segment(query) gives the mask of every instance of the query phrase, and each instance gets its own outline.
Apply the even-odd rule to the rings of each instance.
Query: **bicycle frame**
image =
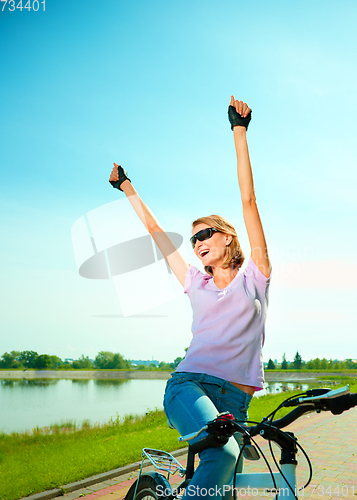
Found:
[[[246,473],[237,473],[235,477],[235,491],[255,494],[254,490],[264,489],[265,495],[270,492],[278,499],[298,498],[298,492],[296,475],[297,459],[297,439],[292,432],[280,430],[305,413],[325,411],[329,411],[337,415],[357,405],[357,393],[349,395],[349,385],[343,388],[332,390],[322,388],[310,390],[305,393],[306,397],[289,398],[284,402],[284,406],[297,406],[290,413],[278,420],[270,420],[266,417],[257,425],[247,428],[243,425],[238,426],[245,439],[243,454],[248,460],[256,460],[260,458],[257,452],[253,453],[250,440],[255,436],[259,435],[265,439],[276,443],[281,449],[280,472]],[[206,429],[207,433],[206,437],[189,445],[187,457],[187,464],[185,469],[170,453],[160,450],[144,448],[142,454],[143,458],[138,479],[131,487],[125,499],[130,500],[140,500],[150,493],[149,498],[156,500],[161,497],[165,500],[174,500],[183,488],[190,488],[190,482],[194,474],[194,462],[196,454],[210,447],[223,446],[233,434],[236,424],[232,422],[233,416],[225,412],[196,432],[179,438],[179,441],[189,441]],[[158,471],[167,471],[169,476],[177,472],[186,479],[173,491],[168,480],[162,473],[153,471],[142,473],[143,461],[146,456]],[[233,487],[228,485],[223,487],[224,493]],[[158,487],[165,489],[165,493],[159,493]],[[141,494],[136,495],[141,487]],[[215,426],[219,419],[219,427]]]
[[[281,464],[281,470],[288,482],[284,480],[280,472],[275,472],[271,474],[269,472],[259,473],[237,473],[235,484],[236,491],[251,489],[264,489],[266,493],[275,489],[280,490],[276,498],[298,498],[296,475],[297,462],[295,463],[289,463]],[[148,458],[158,471],[167,471],[169,475],[178,471],[182,477],[186,471],[186,478],[177,488],[178,491],[188,487],[194,471],[194,458],[195,456],[194,445],[190,445],[188,450],[187,469],[183,468],[172,455],[161,450],[143,448],[142,458]],[[140,477],[144,478],[147,475],[151,475],[151,473],[142,473],[143,460],[142,462],[136,486],[139,484]],[[166,489],[170,489],[172,494],[173,492],[168,482],[166,482]],[[161,474],[164,481],[166,480],[165,475]],[[136,490],[135,487],[133,499],[135,498]],[[272,475],[275,481],[275,487]]]
[[[280,473],[281,472],[273,472],[272,475],[268,472],[260,473],[242,473],[236,474],[236,479],[235,486],[236,490],[249,489],[263,489],[267,492],[275,489],[272,477],[273,474],[275,480],[276,488],[279,492],[277,498],[298,498],[298,495],[296,479],[296,464],[282,464],[281,469],[288,482],[287,484]],[[293,492],[291,491],[290,487],[292,488]]]

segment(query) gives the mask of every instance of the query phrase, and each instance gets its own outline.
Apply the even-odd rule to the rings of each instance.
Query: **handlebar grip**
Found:
[[[330,400],[325,400],[324,403],[327,407],[334,415],[338,415],[351,408],[357,405],[357,393],[350,393],[348,394],[333,398]]]

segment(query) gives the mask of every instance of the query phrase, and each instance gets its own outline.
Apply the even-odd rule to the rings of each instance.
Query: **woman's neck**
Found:
[[[235,268],[229,268],[223,269],[219,267],[215,267],[217,268],[212,268],[214,284],[215,283],[218,287],[218,283],[220,285],[227,286],[235,277],[239,271],[239,269]]]

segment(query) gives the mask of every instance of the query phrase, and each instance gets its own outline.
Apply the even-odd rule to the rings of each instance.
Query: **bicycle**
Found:
[[[218,414],[216,419],[209,422],[197,432],[184,436],[179,437],[179,441],[189,441],[204,431],[208,434],[202,439],[188,446],[187,465],[185,469],[171,454],[164,451],[147,448],[142,449],[142,460],[138,478],[131,486],[124,500],[175,500],[184,489],[188,487],[194,473],[194,462],[196,454],[210,447],[223,446],[235,432],[243,433],[243,445],[238,456],[236,468],[233,475],[233,493],[235,499],[237,488],[265,489],[266,492],[276,493],[276,499],[285,498],[298,498],[296,471],[297,464],[296,455],[299,447],[307,459],[310,470],[309,479],[302,489],[310,483],[312,476],[312,469],[310,460],[292,432],[281,430],[306,413],[314,412],[329,411],[337,415],[357,405],[357,393],[349,393],[349,385],[333,390],[326,388],[312,389],[286,399],[271,413],[260,422],[249,421],[242,423],[227,412]],[[258,473],[235,473],[241,454],[248,460],[259,460],[261,453],[270,472]],[[279,472],[273,472],[260,448],[254,440],[254,436],[258,435],[268,440],[271,453]],[[174,490],[170,487],[169,476],[177,472],[186,479]],[[281,407],[297,406],[283,417],[274,421],[274,416]],[[271,442],[276,443],[281,450],[280,467],[274,457]],[[148,458],[157,470],[142,473],[144,458]],[[161,473],[156,471],[165,471],[169,473],[167,478]],[[251,423],[256,424],[249,426],[245,423]]]

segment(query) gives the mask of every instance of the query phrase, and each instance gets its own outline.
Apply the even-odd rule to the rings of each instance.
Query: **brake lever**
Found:
[[[207,429],[207,425],[206,425],[198,431],[197,432],[188,434],[183,436],[179,436],[178,440],[181,442],[184,441],[188,441],[196,437],[202,432]]]

